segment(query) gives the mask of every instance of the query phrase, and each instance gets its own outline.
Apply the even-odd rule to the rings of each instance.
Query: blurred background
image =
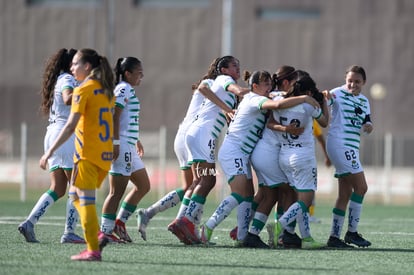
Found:
[[[280,66],[286,64],[310,72],[321,90],[334,88],[344,83],[345,70],[352,64],[362,65],[367,73],[367,82],[362,92],[370,99],[374,131],[371,135],[362,137],[361,155],[369,185],[368,199],[377,203],[396,204],[414,204],[414,135],[412,81],[414,70],[414,1],[410,0],[149,0],[0,0],[0,89],[2,97],[0,104],[0,182],[26,182],[30,186],[49,186],[48,173],[38,168],[38,160],[43,152],[43,140],[48,120],[39,113],[41,80],[46,60],[60,48],[93,48],[107,57],[113,65],[118,57],[135,56],[143,62],[145,77],[136,92],[141,101],[141,139],[146,150],[145,162],[151,176],[153,188],[161,193],[180,185],[178,165],[173,150],[173,141],[179,124],[185,113],[192,94],[191,85],[201,78],[214,58],[231,53],[240,60],[242,70],[264,69],[273,72]],[[319,162],[319,197],[335,198],[337,181],[333,178],[333,168],[324,167],[323,155],[317,144]]]

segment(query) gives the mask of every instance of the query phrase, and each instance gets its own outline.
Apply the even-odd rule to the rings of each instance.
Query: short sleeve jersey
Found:
[[[338,87],[330,91],[332,97],[328,104],[331,108],[331,119],[327,137],[338,142],[342,145],[349,148],[359,149],[360,145],[360,130],[367,115],[370,115],[370,107],[368,99],[362,94],[355,96],[351,93],[347,91],[345,86]]]
[[[219,107],[208,99],[205,99],[202,105],[200,110],[197,114],[194,124],[199,127],[208,127],[210,132],[211,136],[216,139],[218,138],[223,128],[226,124],[226,118]],[[223,75],[219,75],[215,80],[211,88],[212,91],[226,104],[231,108],[234,109],[236,104],[236,96],[227,90],[228,86],[235,83],[235,82],[231,76]]]
[[[138,98],[135,93],[134,89],[129,83],[122,81],[116,87],[114,91],[114,95],[116,99],[115,105],[123,110],[120,117],[119,134],[121,139],[126,139],[129,144],[135,145],[139,139],[139,122],[140,106],[140,102]]]
[[[278,109],[273,112],[275,120],[278,121],[282,125],[288,125],[296,122],[297,127],[304,127],[304,132],[300,135],[294,135],[287,133],[281,132],[277,132],[280,141],[282,146],[282,150],[286,149],[305,148],[314,148],[314,143],[313,128],[312,126],[314,118],[319,118],[322,114],[322,110],[319,108],[315,108],[311,105],[307,103],[303,103],[293,107],[284,109]]]
[[[72,75],[68,73],[61,73],[58,77],[54,90],[54,96],[53,103],[50,109],[49,114],[49,123],[56,123],[65,124],[70,114],[71,106],[64,103],[62,93],[66,89],[74,89],[76,86],[76,81]]]
[[[270,99],[252,92],[250,92],[244,96],[236,112],[234,119],[230,124],[226,138],[237,143],[242,151],[247,154],[251,154],[256,144],[261,137],[266,121],[266,115],[267,111],[261,108],[263,103]]]
[[[76,163],[81,159],[90,161],[102,169],[109,170],[112,160],[112,156],[113,146],[112,142],[113,136],[113,117],[114,99],[110,99],[105,95],[101,85],[98,81],[91,79],[87,79],[78,87],[73,90],[71,113],[81,113],[80,119],[75,130],[75,147],[74,162]]]

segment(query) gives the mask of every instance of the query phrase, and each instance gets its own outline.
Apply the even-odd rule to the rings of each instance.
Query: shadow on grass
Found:
[[[295,248],[287,249],[283,248],[271,249],[259,249],[265,251],[276,251],[280,252],[285,251],[292,251],[296,250],[301,251],[316,251],[314,252],[323,251],[327,251],[360,252],[404,252],[402,253],[414,252],[414,249],[398,248],[377,248],[373,247],[363,248],[359,248],[355,247],[351,248],[346,248],[342,249],[338,248],[323,247],[318,249],[293,249]],[[144,243],[132,243],[141,246],[151,246],[156,247],[177,248],[200,249],[237,249],[250,250],[254,251],[256,248],[239,247],[235,247],[231,245],[221,245],[223,244],[207,245],[202,244],[196,245],[186,245],[179,243],[170,244],[160,243],[151,243],[148,242]]]
[[[256,265],[248,265],[229,263],[230,264],[216,263],[190,262],[168,262],[156,261],[152,262],[148,261],[139,261],[134,260],[134,264],[145,266],[157,266],[169,265],[185,267],[193,267],[197,270],[203,270],[203,268],[226,268],[231,269],[232,272],[235,272],[239,270],[244,272],[248,269],[253,269],[258,272],[263,271],[275,270],[280,271],[284,270],[293,271],[304,271],[312,273],[317,272],[329,272],[338,271],[338,268],[334,268],[304,267],[288,265],[277,265],[279,264],[272,265],[259,263]],[[128,264],[131,262],[123,261],[106,261],[104,262],[111,263],[124,264]]]

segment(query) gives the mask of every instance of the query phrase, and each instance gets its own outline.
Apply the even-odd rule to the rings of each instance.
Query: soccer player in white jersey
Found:
[[[195,187],[188,206],[183,217],[175,220],[169,227],[178,229],[172,232],[184,243],[199,243],[198,230],[195,226],[200,224],[202,213],[207,196],[215,184],[216,179],[215,170],[215,154],[217,141],[221,131],[227,123],[227,117],[216,104],[209,100],[205,100],[187,132],[186,139],[186,147],[189,153],[189,161],[192,165],[193,174]],[[234,109],[237,102],[237,96],[241,96],[248,92],[248,88],[241,87],[235,83],[240,77],[240,67],[239,60],[232,56],[225,56],[220,58],[217,62],[216,70],[218,75],[210,89],[230,108]]]
[[[70,67],[71,61],[77,50],[73,50],[61,49],[49,59],[45,69],[41,94],[42,98],[41,110],[45,115],[49,114],[49,123],[44,141],[45,152],[57,137],[65,124],[69,116],[73,89],[76,87],[76,81],[70,73]],[[18,229],[25,238],[27,242],[38,242],[35,235],[34,226],[38,221],[55,202],[64,195],[71,178],[71,174],[73,167],[73,155],[75,150],[73,134],[70,139],[63,144],[48,160],[51,184],[48,190],[39,199],[26,220],[19,225]],[[78,213],[73,204],[72,200],[68,197],[66,212],[66,216],[65,231],[61,238],[61,243],[85,243],[84,239],[76,234],[75,230],[78,218]],[[73,192],[69,189],[69,193]]]
[[[286,209],[295,201],[290,188],[287,184],[288,180],[279,166],[279,155],[281,144],[275,131],[279,131],[294,135],[299,135],[303,133],[304,127],[296,127],[296,124],[281,125],[274,120],[273,112],[270,113],[267,125],[264,129],[262,138],[258,142],[250,157],[252,165],[256,175],[258,183],[258,189],[254,197],[252,208],[253,212],[253,218],[251,226],[249,230],[250,234],[258,236],[262,230],[274,205],[277,201],[279,208]],[[280,96],[287,92],[296,80],[296,72],[294,68],[290,66],[284,65],[279,68],[273,76],[273,80],[276,90],[270,93],[273,100],[280,100]],[[279,236],[275,236],[275,224],[272,220],[267,226],[269,235],[269,247],[276,247]],[[255,237],[247,244],[252,247],[258,247],[263,246],[259,237]],[[277,223],[276,210],[275,212],[275,220]],[[289,204],[280,207],[282,203]],[[295,240],[289,240],[290,243],[295,242]],[[300,241],[298,235],[296,239]]]
[[[280,131],[287,132],[291,134],[298,135],[303,132],[303,127],[296,127],[296,125],[281,125],[274,120],[273,115],[269,115],[269,120],[261,138],[253,151],[251,158],[252,165],[255,171],[258,182],[258,188],[252,204],[253,216],[256,216],[256,210],[258,216],[253,218],[252,226],[248,231],[258,237],[264,225],[263,221],[267,220],[273,206],[278,202],[278,209],[287,209],[294,200],[293,197],[294,193],[289,186],[282,183],[287,183],[287,179],[279,167],[279,159],[280,143],[274,131]],[[272,77],[275,90],[268,95],[273,99],[278,95],[286,93],[297,79],[295,67],[284,65],[276,70]],[[277,218],[275,210],[275,222],[271,222],[267,226],[271,239],[268,245],[274,247],[273,240],[277,241],[278,237],[274,238],[275,226]],[[234,233],[230,235],[234,239]],[[262,243],[257,239],[259,245]],[[284,207],[280,206],[285,203]],[[254,246],[254,243],[249,244]]]
[[[102,208],[100,240],[105,237],[111,242],[133,242],[128,234],[125,225],[129,218],[134,212],[139,202],[150,190],[150,183],[148,175],[143,162],[141,158],[144,152],[143,147],[139,139],[139,124],[140,102],[133,87],[139,86],[144,75],[141,61],[134,57],[127,57],[118,59],[114,70],[117,84],[114,91],[115,98],[114,127],[114,138],[113,143],[114,157],[109,174],[110,189]],[[129,180],[133,183],[133,187],[123,200],[117,215],[116,214],[118,207],[127,187]]]
[[[234,118],[230,123],[229,128],[222,145],[219,151],[218,158],[231,190],[231,194],[224,199],[219,205],[216,210],[201,229],[201,239],[203,243],[209,242],[214,228],[220,224],[230,213],[234,208],[238,207],[237,216],[237,224],[238,224],[236,245],[251,246],[251,242],[256,242],[257,236],[252,234],[248,234],[248,230],[251,217],[251,208],[254,192],[250,162],[249,158],[256,144],[260,138],[266,122],[266,116],[267,110],[272,110],[280,108],[287,108],[306,101],[308,98],[313,101],[310,97],[306,96],[277,101],[270,100],[268,95],[272,87],[272,76],[266,71],[256,71],[251,74],[246,72],[245,77],[251,91],[244,96],[237,110]],[[261,247],[268,247],[263,242]]]
[[[333,211],[332,227],[329,239],[327,243],[328,247],[341,248],[346,248],[353,247],[347,244],[353,244],[359,247],[367,247],[372,244],[363,238],[357,231],[360,220],[363,200],[368,188],[363,169],[359,156],[360,136],[362,132],[368,134],[372,132],[373,128],[370,116],[370,107],[368,99],[361,92],[363,86],[366,82],[366,75],[365,71],[362,67],[353,65],[347,69],[345,77],[345,85],[336,88],[327,93],[330,99],[329,104],[331,107],[332,117],[327,136],[327,149],[328,155],[336,170],[335,177],[338,178],[338,196]],[[348,203],[348,228],[343,241],[340,239],[342,228],[344,223],[346,210]]]
[[[218,106],[226,113],[231,116],[233,110],[217,97],[217,95],[210,90],[215,78],[217,77],[217,70],[216,72],[217,61],[221,58],[216,58],[210,65],[208,71],[198,83],[192,85],[193,94],[185,116],[183,120],[180,124],[174,141],[174,150],[178,160],[182,174],[183,182],[183,187],[171,191],[159,200],[146,209],[138,209],[137,214],[137,226],[142,238],[146,241],[146,228],[149,222],[156,214],[166,210],[175,206],[182,202],[179,210],[177,216],[179,218],[184,215],[186,209],[190,201],[193,189],[193,175],[191,168],[191,164],[188,164],[188,152],[185,146],[185,136],[189,127],[194,120],[205,98],[207,98]],[[173,221],[170,225],[168,230],[173,232],[177,229],[174,228],[175,224]]]
[[[289,207],[286,211],[279,219],[278,223],[284,231],[284,235],[294,234],[294,232],[287,231],[293,229],[288,225],[295,221],[298,223],[302,239],[301,248],[318,248],[323,246],[312,238],[310,232],[308,207],[312,204],[317,186],[317,165],[315,151],[315,144],[312,130],[313,119],[316,119],[322,127],[326,127],[328,123],[329,117],[327,106],[322,94],[317,89],[314,81],[308,76],[303,76],[297,80],[291,89],[284,97],[296,96],[306,94],[312,95],[321,105],[317,108],[308,104],[303,104],[287,109],[279,109],[274,112],[276,121],[283,125],[295,123],[299,127],[304,127],[304,132],[300,135],[294,135],[286,133],[277,132],[281,145],[279,160],[280,167],[285,174],[290,185],[295,189],[298,194],[298,200]]]

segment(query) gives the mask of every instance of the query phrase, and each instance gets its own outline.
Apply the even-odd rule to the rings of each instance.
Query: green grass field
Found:
[[[363,249],[343,250],[289,250],[283,249],[267,250],[240,248],[232,248],[232,241],[228,236],[229,230],[236,224],[235,211],[213,233],[213,241],[218,245],[207,247],[182,245],[166,228],[168,224],[176,215],[177,208],[166,211],[156,216],[151,222],[147,231],[147,242],[143,241],[137,233],[135,216],[128,222],[127,227],[134,242],[130,244],[117,244],[109,245],[104,249],[102,262],[71,262],[70,256],[84,250],[84,245],[59,244],[64,225],[65,200],[58,201],[35,227],[37,238],[42,242],[38,244],[26,243],[17,230],[18,224],[27,216],[43,190],[28,190],[28,198],[26,203],[19,202],[19,189],[14,185],[0,185],[0,274],[77,274],[252,274],[412,274],[414,266],[414,222],[413,207],[404,207],[369,205],[364,205],[359,231],[373,243],[372,247]],[[320,204],[316,209],[318,217],[323,223],[310,225],[315,240],[326,242],[329,234],[332,204]],[[217,205],[217,201],[211,199],[206,206],[204,217],[209,217]],[[144,207],[150,205],[155,198],[150,194],[140,205]],[[103,194],[98,197],[98,212],[100,210]],[[261,238],[267,242],[267,232],[262,232]]]

